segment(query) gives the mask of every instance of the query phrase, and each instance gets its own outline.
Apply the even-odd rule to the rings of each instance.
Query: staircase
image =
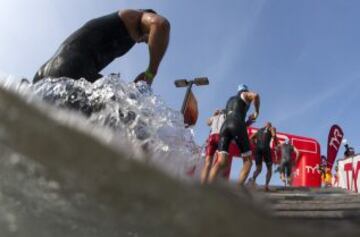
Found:
[[[264,197],[269,205],[267,206],[270,217],[280,221],[287,225],[292,225],[294,229],[305,234],[309,233],[319,232],[319,234],[325,234],[328,236],[360,236],[360,194],[352,193],[342,189],[332,188],[295,188],[273,187],[271,192],[264,193]]]

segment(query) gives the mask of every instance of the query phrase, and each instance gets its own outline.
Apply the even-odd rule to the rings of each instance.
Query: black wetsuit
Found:
[[[230,98],[227,103],[226,108],[226,117],[225,121],[222,126],[220,132],[219,151],[223,151],[228,152],[230,143],[234,139],[240,150],[243,155],[250,155],[251,153],[249,140],[245,120],[246,114],[249,108],[249,105],[245,103],[241,97],[239,92],[237,95]]]
[[[272,136],[270,129],[264,128],[262,128],[257,131],[256,137],[256,141],[255,160],[257,166],[261,165],[264,158],[264,162],[266,163],[267,167],[271,167],[272,163],[270,144]]]
[[[294,147],[290,144],[285,143],[281,145],[281,153],[282,157],[281,162],[279,167],[281,173],[285,173],[287,177],[290,177],[291,175],[293,164],[292,160],[291,155],[294,151]]]
[[[84,25],[78,30],[69,36],[61,45],[53,57],[40,68],[33,79],[34,83],[45,77],[50,77],[54,78],[61,77],[69,77],[75,79],[83,77],[88,81],[93,82],[102,76],[98,73],[116,58],[122,56],[132,48],[135,42],[130,36],[121,18],[119,16],[117,12],[91,20]]]

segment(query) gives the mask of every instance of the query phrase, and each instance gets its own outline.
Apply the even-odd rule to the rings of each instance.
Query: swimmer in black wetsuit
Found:
[[[150,56],[150,60],[148,68],[136,77],[135,82],[142,80],[146,81],[150,86],[157,72],[161,61],[166,51],[169,41],[170,25],[166,18],[159,15],[154,11],[150,9],[144,10],[126,10],[117,12],[91,20],[84,25],[68,37],[61,45],[53,57],[44,64],[38,71],[34,77],[33,81],[34,83],[44,78],[49,77],[55,78],[64,76],[75,79],[84,78],[92,83],[103,76],[98,73],[115,59],[125,54],[137,43],[144,42],[148,44]]]
[[[279,167],[280,174],[280,178],[285,184],[286,182],[286,176],[287,178],[287,183],[291,185],[292,181],[292,171],[293,167],[298,161],[300,156],[300,152],[293,146],[288,138],[286,138],[284,142],[285,143],[280,144],[275,147],[276,150],[281,149],[281,161]],[[292,159],[292,153],[296,154],[295,160]]]
[[[252,165],[250,145],[247,130],[245,119],[246,115],[251,103],[254,103],[255,111],[249,118],[255,121],[259,114],[260,104],[260,98],[257,93],[249,91],[247,85],[240,85],[236,96],[231,97],[228,101],[226,107],[226,119],[222,126],[220,131],[219,152],[219,158],[217,163],[211,169],[208,181],[213,182],[221,169],[225,166],[227,161],[230,142],[234,139],[241,152],[244,164],[240,174],[238,185],[243,185],[250,171]]]
[[[250,136],[250,140],[252,140],[255,144],[255,157],[256,169],[253,174],[253,177],[249,179],[249,183],[256,185],[256,179],[261,172],[262,168],[262,162],[264,161],[266,165],[267,169],[265,188],[265,191],[269,191],[269,184],[271,179],[272,173],[272,164],[273,164],[271,155],[271,151],[270,146],[272,138],[276,145],[276,130],[270,122],[266,122],[265,127],[261,128],[255,133]]]

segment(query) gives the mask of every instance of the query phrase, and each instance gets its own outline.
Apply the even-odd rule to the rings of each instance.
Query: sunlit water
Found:
[[[84,79],[74,80],[68,78],[50,79],[43,80],[33,85],[26,83],[3,81],[4,84],[16,91],[22,92],[21,95],[30,98],[38,97],[50,104],[54,105],[64,110],[68,110],[80,114],[83,119],[96,125],[110,128],[118,140],[119,144],[126,142],[130,142],[135,152],[147,154],[145,162],[149,162],[163,169],[171,175],[179,177],[186,176],[187,171],[199,162],[200,152],[200,147],[195,143],[192,129],[184,128],[183,117],[181,113],[167,106],[165,102],[158,96],[153,93],[152,89],[142,82],[136,84],[123,81],[118,75],[110,75],[99,80],[94,83],[90,83]]]
[[[199,157],[199,148],[194,141],[192,131],[184,128],[183,118],[181,113],[170,108],[166,104],[160,97],[155,95],[150,88],[144,82],[136,84],[123,81],[118,75],[112,75],[99,80],[92,84],[84,80],[73,80],[64,78],[58,79],[47,79],[40,82],[33,86],[32,90],[46,101],[57,106],[81,112],[87,119],[93,123],[111,128],[120,138],[125,137],[132,144],[135,149],[140,150],[149,155],[151,162],[156,163],[160,167],[164,167],[169,173],[177,176],[181,176],[185,174],[187,169],[196,163]],[[119,143],[123,142],[119,139]]]
[[[133,157],[156,167],[171,175],[181,179],[188,178],[188,173],[200,160],[200,148],[194,141],[192,130],[184,128],[183,118],[181,113],[171,108],[144,83],[137,84],[125,82],[117,74],[103,78],[92,84],[83,79],[75,81],[67,78],[49,79],[42,80],[35,85],[9,77],[1,80],[2,87],[13,91],[33,105],[50,104],[58,109],[59,113],[54,113],[50,111],[48,115],[59,121],[65,120],[74,126],[79,125],[83,131],[93,134],[94,130],[104,128],[105,132],[95,134],[101,140],[111,140],[110,146],[125,146],[128,151],[135,154]],[[21,155],[0,143],[1,160],[0,165],[0,229],[5,228],[10,232],[16,233],[21,225],[25,225],[27,219],[37,215],[43,217],[48,215],[48,222],[43,222],[46,228],[60,225],[80,228],[78,222],[83,216],[91,202],[78,194],[66,198],[57,192],[61,184],[45,178],[46,168],[27,158],[25,153]],[[98,228],[86,225],[81,233],[97,235]],[[88,213],[86,221],[91,222],[92,215]],[[98,211],[95,215],[101,215],[104,210]],[[106,225],[106,223],[96,223],[100,225]],[[41,217],[37,222],[42,222]]]

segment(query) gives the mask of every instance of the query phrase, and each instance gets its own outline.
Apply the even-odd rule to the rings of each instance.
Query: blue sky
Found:
[[[331,125],[337,123],[343,128],[346,138],[356,150],[360,150],[359,117],[359,106],[355,103],[360,101],[359,91],[360,87],[360,33],[358,25],[360,21],[360,2],[355,0],[310,0],[294,1],[282,0],[200,1],[183,0],[173,1],[157,0],[129,1],[113,0],[79,0],[75,1],[53,0],[0,0],[0,72],[31,78],[40,65],[50,57],[65,38],[89,19],[126,8],[152,8],[168,18],[172,25],[170,45],[161,66],[154,85],[154,91],[162,97],[172,108],[180,108],[185,90],[173,87],[173,80],[180,78],[190,78],[198,76],[209,76],[210,86],[195,88],[200,107],[200,117],[195,130],[197,143],[203,144],[208,134],[208,128],[205,124],[206,118],[211,115],[214,109],[223,107],[227,99],[234,94],[239,83],[246,83],[252,89],[261,95],[261,110],[257,125],[262,126],[266,120],[272,121],[279,131],[316,138],[320,143],[325,154],[328,131]],[[121,72],[124,79],[131,80],[147,67],[148,57],[146,45],[136,45],[129,53],[106,68],[102,73]]]

